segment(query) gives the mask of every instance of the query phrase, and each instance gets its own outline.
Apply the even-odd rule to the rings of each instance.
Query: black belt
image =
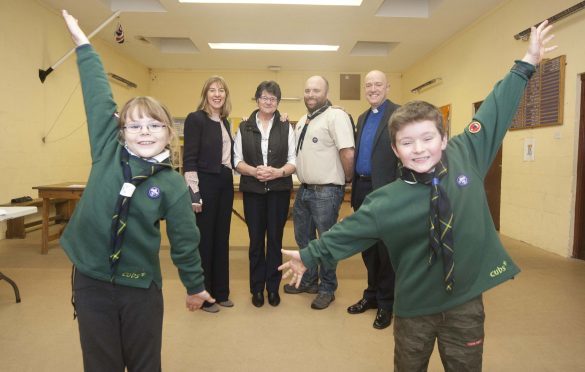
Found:
[[[358,175],[355,177],[359,180],[363,181],[370,182],[372,181],[372,177],[371,176],[363,175]]]
[[[344,185],[339,185],[331,183],[327,184],[310,184],[302,183],[302,185],[301,186],[309,190],[317,191],[321,191],[325,188],[333,187],[338,188],[343,188]]]

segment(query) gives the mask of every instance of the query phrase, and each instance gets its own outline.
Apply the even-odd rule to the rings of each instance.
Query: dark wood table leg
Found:
[[[41,254],[48,254],[49,230],[49,212],[50,204],[48,198],[43,197],[43,201],[42,222],[42,227],[41,250]]]

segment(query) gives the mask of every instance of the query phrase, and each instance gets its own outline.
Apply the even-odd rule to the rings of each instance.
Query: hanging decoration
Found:
[[[115,41],[120,44],[123,44],[125,40],[124,33],[124,31],[121,23],[118,23],[116,30],[114,34]]]

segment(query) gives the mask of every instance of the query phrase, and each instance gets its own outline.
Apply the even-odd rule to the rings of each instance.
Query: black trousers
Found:
[[[373,303],[377,303],[378,308],[393,311],[394,296],[395,274],[389,258],[387,247],[380,241],[362,253],[362,257],[367,270],[367,277],[368,285],[363,294],[363,298]],[[354,209],[358,210],[367,195],[373,190],[371,181],[357,178],[355,185],[355,202]]]
[[[201,261],[204,272],[206,290],[218,301],[226,301],[229,296],[229,237],[234,193],[233,188],[233,179],[232,170],[222,165],[220,174],[214,174],[198,172],[200,193],[203,201],[202,213],[196,213],[196,220],[200,233],[200,243],[199,250],[201,257]]]
[[[163,313],[163,300],[162,291],[154,283],[147,289],[127,287],[93,279],[76,271],[73,286],[75,306],[78,317],[78,322],[83,358],[84,372],[100,371],[123,372],[127,366],[128,371],[161,371],[161,356]]]
[[[263,292],[265,288],[269,292],[278,292],[282,274],[278,269],[282,262],[282,256],[281,252],[284,227],[287,219],[290,202],[290,190],[285,191],[270,191],[265,194],[261,194],[249,192],[243,192],[243,198],[244,212],[249,234],[250,288],[251,293]]]

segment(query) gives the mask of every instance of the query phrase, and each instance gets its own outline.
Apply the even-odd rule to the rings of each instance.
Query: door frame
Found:
[[[577,164],[575,198],[575,215],[573,229],[574,235],[572,257],[585,260],[585,197],[584,193],[585,187],[585,73],[580,75],[581,84],[580,95],[580,112],[577,157]]]

